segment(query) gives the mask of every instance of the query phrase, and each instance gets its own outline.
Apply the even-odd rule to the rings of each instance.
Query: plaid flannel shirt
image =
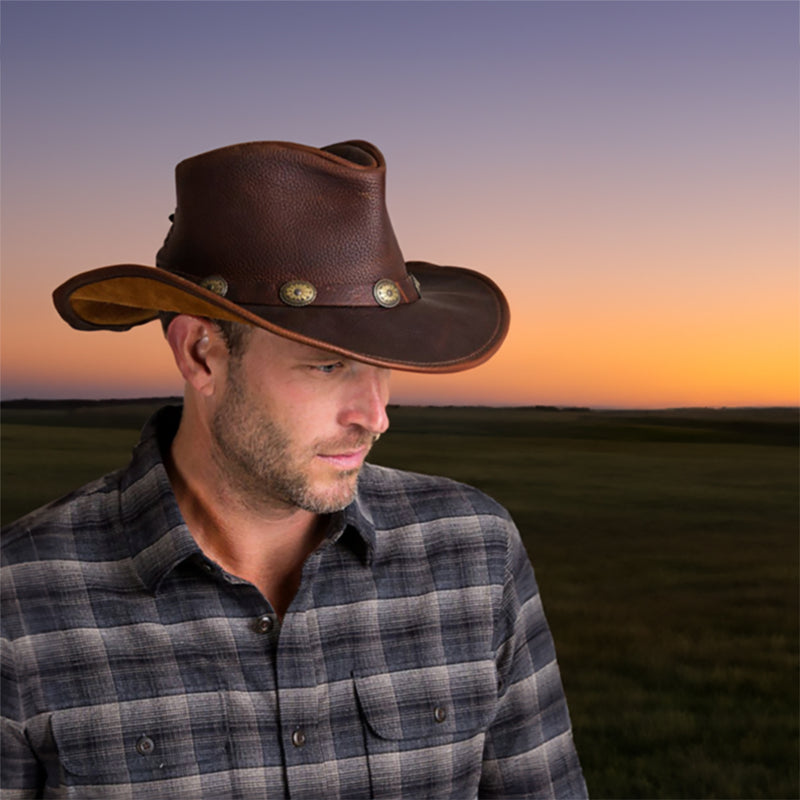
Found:
[[[310,798],[517,798],[586,796],[552,642],[529,561],[507,511],[479,492],[451,481],[365,465],[354,503],[332,518],[328,537],[305,563],[299,590],[281,623],[256,587],[223,571],[200,551],[181,517],[160,456],[175,432],[180,411],[165,408],[149,423],[130,465],[11,525],[3,535],[2,796],[8,800],[25,797],[120,798]]]

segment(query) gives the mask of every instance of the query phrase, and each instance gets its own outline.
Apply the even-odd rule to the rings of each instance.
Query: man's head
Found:
[[[320,149],[284,142],[253,142],[219,149],[182,161],[176,169],[177,203],[170,230],[153,267],[127,264],[106,267],[76,275],[53,292],[57,309],[73,328],[123,330],[153,320],[163,311],[244,323],[277,335],[379,367],[422,372],[452,372],[474,367],[488,359],[499,347],[508,329],[508,306],[498,287],[482,274],[458,267],[443,267],[420,261],[405,262],[392,230],[385,204],[385,162],[379,150],[365,141],[350,141]]]
[[[168,323],[167,338],[186,385],[187,403],[195,434],[204,437],[216,471],[240,500],[257,510],[299,508],[318,514],[330,513],[351,503],[359,471],[373,443],[388,426],[386,411],[389,393],[389,370],[369,365],[280,337],[258,328],[234,331],[233,340],[222,332],[229,325],[187,315],[178,315]]]

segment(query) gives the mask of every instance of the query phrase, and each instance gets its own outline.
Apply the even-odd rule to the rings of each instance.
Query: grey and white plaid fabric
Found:
[[[2,797],[139,798],[310,798],[579,798],[586,796],[553,647],[532,571],[517,532],[504,509],[474,489],[441,479],[365,465],[356,501],[333,519],[326,542],[306,561],[299,591],[281,624],[257,588],[223,571],[200,552],[180,516],[160,455],[176,429],[180,410],[164,409],[149,424],[128,468],[106,477],[8,527],[3,536]]]

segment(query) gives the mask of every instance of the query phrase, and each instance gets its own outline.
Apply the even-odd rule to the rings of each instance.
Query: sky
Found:
[[[365,139],[379,146],[387,160],[387,205],[404,257],[484,271],[504,289],[511,307],[511,330],[502,351],[482,367],[450,376],[394,374],[392,401],[402,403],[578,406],[632,408],[796,405],[800,402],[798,76],[798,2],[752,2],[501,2],[4,2],[0,3],[2,258],[0,277],[0,389],[3,399],[143,397],[181,394],[183,387],[157,323],[121,333],[72,331],[58,316],[50,300],[53,288],[80,271],[117,263],[153,265],[174,208],[174,166],[183,158],[238,141],[285,140],[320,146],[347,139]]]

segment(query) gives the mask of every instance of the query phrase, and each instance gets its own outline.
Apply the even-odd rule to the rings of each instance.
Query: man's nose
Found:
[[[374,434],[381,434],[389,428],[389,421],[386,411],[389,395],[390,370],[366,365],[358,365],[349,400],[340,421],[344,425],[356,424]]]

